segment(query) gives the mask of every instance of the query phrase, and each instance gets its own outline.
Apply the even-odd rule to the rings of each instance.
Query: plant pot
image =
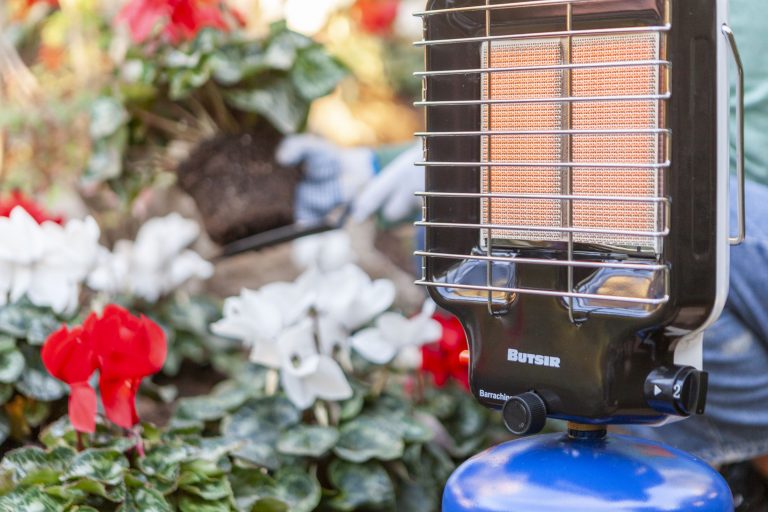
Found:
[[[202,142],[193,150],[188,158],[177,167],[179,187],[192,196],[201,214],[205,228],[212,240],[219,244],[226,244],[265,231],[293,223],[293,210],[295,189],[301,178],[301,169],[281,167],[275,160],[275,151],[283,136],[268,125],[249,132],[238,134],[222,134]]]

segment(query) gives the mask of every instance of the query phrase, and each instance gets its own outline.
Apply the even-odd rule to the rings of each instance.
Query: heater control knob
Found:
[[[674,367],[662,367],[653,371],[646,380],[644,388],[645,397],[650,407],[660,412],[676,415],[687,416],[694,414],[703,414],[705,408],[708,379],[708,374],[693,367],[672,366]]]
[[[512,433],[518,436],[523,436],[535,434],[539,432],[544,428],[547,417],[547,410],[546,405],[542,398],[537,394],[533,392],[528,392],[513,397],[508,400],[503,407],[502,412],[502,416],[506,426]]]

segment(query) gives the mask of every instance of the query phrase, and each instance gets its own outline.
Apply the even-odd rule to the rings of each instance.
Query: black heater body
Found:
[[[659,423],[666,418],[704,412],[707,376],[701,369],[701,331],[719,316],[727,294],[728,210],[727,80],[727,39],[723,36],[724,2],[708,0],[431,0],[423,13],[426,69],[423,73],[427,131],[420,134],[425,142],[426,189],[423,194],[426,243],[422,280],[440,306],[459,317],[470,341],[470,380],[472,392],[484,405],[499,408],[522,394],[534,392],[549,416],[585,423]]]

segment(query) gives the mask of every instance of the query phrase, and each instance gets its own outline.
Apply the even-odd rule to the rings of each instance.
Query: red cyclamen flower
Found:
[[[161,34],[169,41],[174,44],[194,38],[201,29],[208,27],[226,31],[230,29],[223,16],[223,5],[221,0],[130,0],[122,9],[116,18],[117,22],[127,22],[133,40],[137,43],[142,43],[151,37],[158,26],[162,27]]]
[[[11,192],[10,196],[0,199],[0,217],[9,217],[11,212],[16,207],[21,207],[29,213],[32,218],[41,225],[43,222],[50,221],[59,224],[63,224],[63,217],[52,215],[43,208],[21,192],[19,190]]]
[[[359,13],[360,23],[363,29],[372,34],[384,35],[390,32],[393,24],[397,17],[399,5],[397,0],[357,0],[356,4],[356,8]]]
[[[51,374],[70,385],[71,389],[69,412],[73,426],[80,432],[93,432],[95,428],[96,396],[87,381],[96,369],[100,370],[99,387],[106,415],[115,424],[128,429],[138,424],[139,420],[135,407],[136,397],[142,379],[159,371],[163,365],[168,351],[164,332],[157,324],[143,316],[136,317],[120,306],[108,305],[100,316],[92,312],[82,326],[69,331],[64,327],[50,336],[43,347],[43,362]]]
[[[110,305],[105,308],[102,317],[95,321],[91,333],[94,340],[94,350],[98,358],[100,371],[99,389],[107,417],[116,424],[128,429],[140,421],[135,408],[135,399],[142,379],[161,370],[167,355],[167,346],[164,332],[156,323],[143,316],[137,318],[119,306]]]
[[[457,380],[465,388],[469,389],[467,365],[460,360],[461,353],[467,349],[467,339],[462,326],[458,319],[452,316],[438,314],[433,317],[443,326],[443,334],[441,339],[437,342],[422,346],[422,371],[431,374],[437,387],[444,387],[450,379]]]
[[[95,432],[95,420],[97,404],[96,394],[88,381],[90,377],[97,368],[97,361],[92,349],[90,335],[81,327],[76,327],[70,331],[65,326],[49,336],[42,349],[42,359],[45,366],[52,375],[70,386],[69,409],[70,422],[77,431],[91,433]]]

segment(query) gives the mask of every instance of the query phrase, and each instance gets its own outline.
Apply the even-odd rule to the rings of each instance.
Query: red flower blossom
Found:
[[[360,24],[364,30],[372,34],[385,35],[391,31],[393,24],[397,17],[399,5],[398,0],[357,0],[355,7],[359,16]]]
[[[32,216],[34,220],[40,224],[46,221],[54,222],[60,224],[64,223],[62,216],[53,216],[42,207],[19,191],[12,191],[9,197],[0,200],[0,217],[8,217],[13,209],[18,206],[23,208]]]
[[[133,40],[137,43],[142,43],[151,37],[156,29],[161,26],[161,35],[174,44],[194,38],[201,29],[208,27],[226,31],[230,28],[224,18],[224,8],[221,0],[132,0],[124,6],[116,18],[117,22],[127,22]]]
[[[49,337],[43,349],[43,362],[51,374],[70,385],[71,391],[69,410],[73,425],[78,431],[93,432],[95,427],[96,399],[94,393],[92,399],[83,388],[91,389],[86,382],[95,369],[100,370],[99,387],[106,416],[114,423],[128,430],[139,422],[135,406],[136,396],[142,379],[157,372],[162,368],[167,352],[165,334],[157,324],[143,316],[135,317],[119,306],[108,305],[100,317],[95,313],[90,314],[82,327],[75,328],[70,332],[64,327]]]
[[[450,379],[454,379],[468,389],[468,372],[466,364],[460,360],[461,353],[467,349],[467,339],[462,326],[458,319],[452,316],[437,314],[434,318],[443,326],[443,337],[437,342],[422,346],[422,371],[432,375],[435,383],[439,388],[446,385]]]
[[[91,338],[84,328],[76,327],[70,331],[66,327],[62,328],[50,335],[42,349],[42,359],[45,366],[52,375],[70,386],[69,409],[69,415],[72,424],[77,431],[93,433],[95,429],[95,419],[97,403],[95,390],[87,382],[97,367],[97,361],[91,345]]]
[[[143,316],[137,318],[120,306],[110,305],[105,308],[102,316],[93,322],[91,333],[93,340],[93,349],[99,361],[100,375],[99,386],[106,415],[114,423],[125,428],[130,428],[139,422],[135,406],[136,395],[142,379],[157,372],[162,368],[167,352],[167,346],[164,332],[157,324]]]

